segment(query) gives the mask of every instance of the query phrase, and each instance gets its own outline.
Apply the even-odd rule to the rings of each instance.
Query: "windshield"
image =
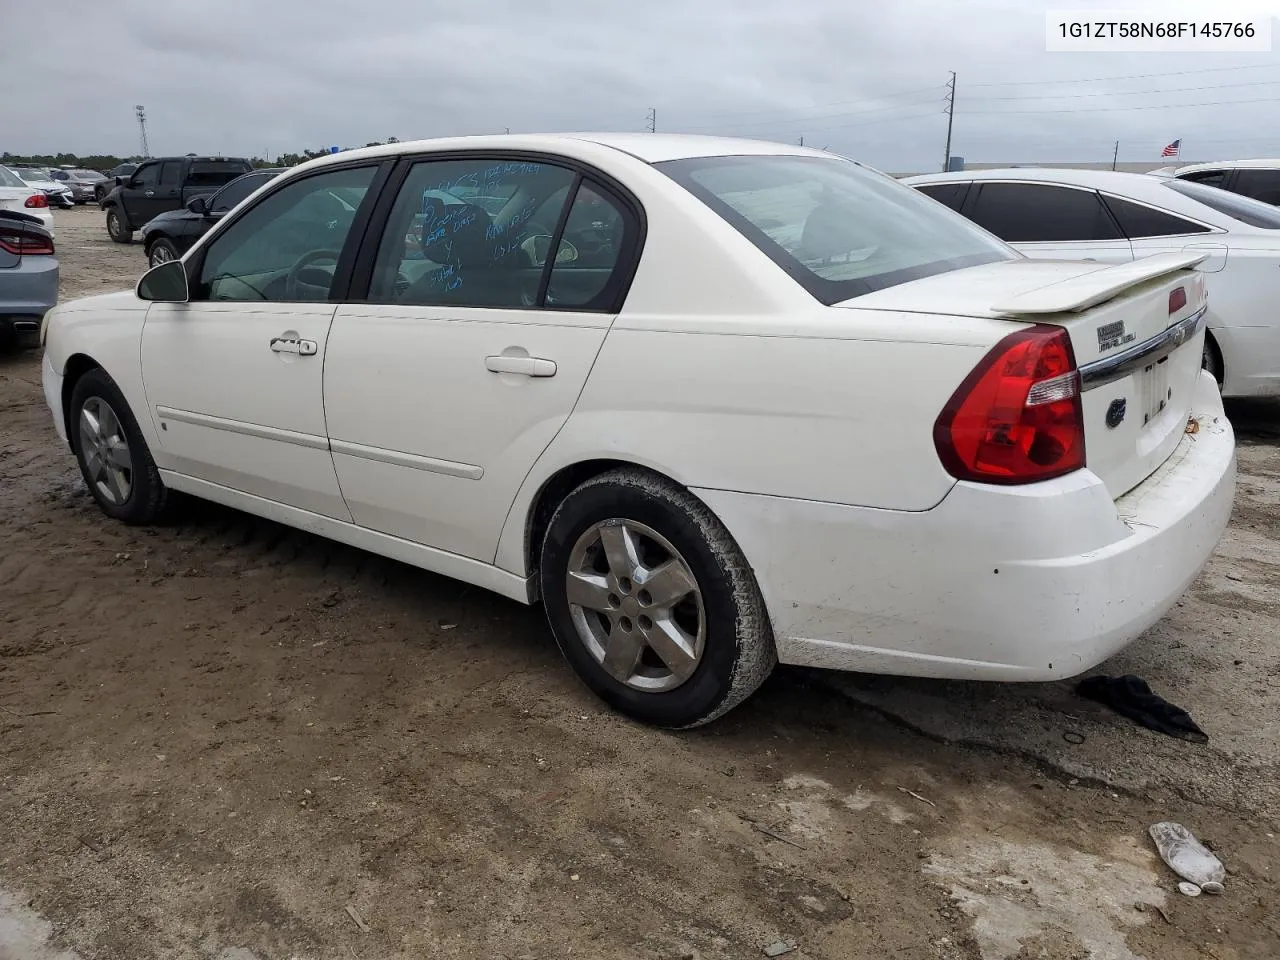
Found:
[[[1184,180],[1173,179],[1165,182],[1164,186],[1188,197],[1222,214],[1252,227],[1267,229],[1280,229],[1280,210],[1269,204],[1215,187]]]
[[[975,265],[1018,258],[1018,254],[994,237],[911,188],[841,157],[774,156],[708,157],[669,161],[656,166],[716,211],[819,300],[829,304],[916,279]]]
[[[6,167],[0,166],[0,187],[17,188],[26,188],[27,183]]]

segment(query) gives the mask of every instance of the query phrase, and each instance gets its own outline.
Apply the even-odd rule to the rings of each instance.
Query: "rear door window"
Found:
[[[160,186],[177,186],[181,177],[181,161],[166,161],[161,164],[161,168],[159,182]]]
[[[1214,211],[1251,226],[1266,229],[1280,229],[1280,210],[1263,202],[1231,192],[1175,178],[1163,184],[1168,188],[1193,199]]]
[[[1280,204],[1280,171],[1259,169],[1239,169],[1231,188],[1233,192],[1273,205]]]
[[[1105,196],[1104,201],[1128,238],[1134,239],[1210,232],[1208,227],[1182,218],[1170,213],[1127,201],[1113,196]]]
[[[242,161],[192,161],[186,181],[187,187],[219,187],[248,172],[250,168]]]
[[[980,183],[966,213],[973,221],[1010,243],[1098,241],[1123,239],[1096,191],[1048,184],[1032,183]]]

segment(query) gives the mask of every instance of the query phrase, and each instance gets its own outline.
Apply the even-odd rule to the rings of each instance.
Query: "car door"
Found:
[[[335,466],[353,521],[368,528],[486,562],[492,562],[505,516],[529,470],[571,413],[634,271],[641,243],[638,204],[561,160],[487,158],[421,159],[408,163],[375,249],[365,252],[368,297],[339,307],[330,337],[325,377],[325,405]]]
[[[328,448],[323,404],[322,377],[335,303],[329,299],[335,276],[341,278],[358,239],[355,225],[371,199],[378,166],[365,164],[324,169],[291,180],[236,214],[185,264],[190,278],[189,303],[151,305],[143,327],[142,368],[147,398],[167,468],[215,484],[331,517],[349,520]]]
[[[1102,200],[1124,234],[1129,240],[1136,259],[1164,252],[1203,252],[1207,258],[1196,268],[1205,273],[1217,273],[1225,267],[1228,249],[1221,234],[1208,225],[1133,199],[1120,197],[1109,193],[1102,193]]]
[[[140,227],[153,216],[155,191],[158,188],[162,165],[160,160],[141,164],[121,188],[119,199],[125,214],[125,218],[132,227]]]
[[[144,223],[160,213],[181,208],[181,181],[183,161],[177,159],[161,161],[157,182],[150,192],[145,191],[143,196],[139,201],[139,224]]]
[[[1030,257],[1041,259],[1096,260],[1102,262],[1125,262],[1133,259],[1131,246],[1105,208],[1097,192],[1091,188],[1026,181],[978,181],[968,193],[962,213]]]

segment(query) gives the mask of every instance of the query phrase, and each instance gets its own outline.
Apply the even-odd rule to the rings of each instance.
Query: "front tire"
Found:
[[[71,397],[69,428],[73,448],[85,482],[102,511],[112,518],[134,525],[150,524],[161,516],[166,506],[167,492],[136,421],[122,393],[112,379],[102,369],[91,369],[76,382]]]
[[[158,238],[149,245],[148,255],[149,265],[153,267],[165,262],[179,259],[180,255],[172,242],[165,238]]]
[[[117,207],[113,207],[108,209],[106,216],[106,225],[109,236],[115,243],[128,244],[133,241],[133,232],[125,223]]]
[[[636,719],[663,727],[686,728],[709,723],[747,698],[766,679],[776,662],[776,651],[765,607],[752,571],[727,530],[701,500],[666,479],[643,470],[625,468],[606,472],[571,491],[554,512],[541,548],[540,586],[547,617],[560,649],[581,679],[614,709]]]

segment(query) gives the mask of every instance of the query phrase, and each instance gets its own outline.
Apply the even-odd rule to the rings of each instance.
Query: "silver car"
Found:
[[[59,265],[56,259],[52,235],[35,216],[0,209],[0,349],[10,349],[25,341],[36,342],[44,314],[56,304],[58,293]]]

